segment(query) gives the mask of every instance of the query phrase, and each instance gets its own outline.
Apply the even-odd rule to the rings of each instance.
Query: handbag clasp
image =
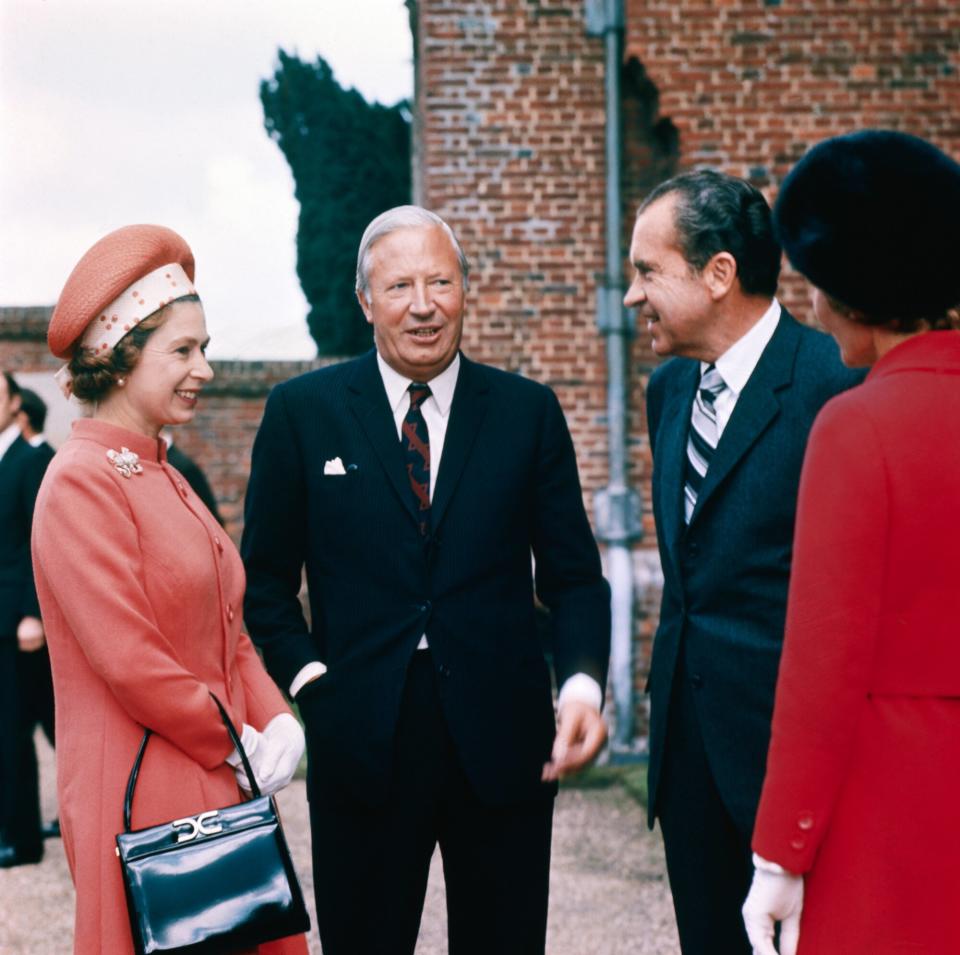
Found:
[[[191,841],[202,835],[213,835],[222,832],[222,825],[218,822],[210,824],[211,820],[217,819],[219,810],[212,810],[200,814],[195,817],[187,817],[175,820],[170,824],[174,830],[187,830],[178,832],[177,839],[178,844]]]

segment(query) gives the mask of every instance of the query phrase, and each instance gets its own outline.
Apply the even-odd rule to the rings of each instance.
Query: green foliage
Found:
[[[645,761],[620,764],[592,765],[587,767],[581,773],[565,778],[561,784],[564,788],[577,789],[603,789],[619,785],[633,798],[645,808],[647,804],[647,766]]]
[[[308,64],[280,49],[278,66],[272,78],[261,83],[260,92],[267,132],[283,152],[292,170],[300,212],[297,245],[299,280],[309,304],[308,327],[321,355],[353,355],[369,349],[373,337],[354,295],[356,255],[362,233],[368,222],[385,209],[410,202],[410,124],[405,103],[390,107],[367,102],[359,92],[341,87],[323,58]]]

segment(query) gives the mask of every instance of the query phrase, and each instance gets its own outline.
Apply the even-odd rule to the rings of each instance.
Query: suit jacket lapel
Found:
[[[679,385],[665,402],[662,410],[655,452],[658,477],[659,496],[667,498],[659,501],[660,534],[676,565],[675,552],[683,530],[683,494],[686,460],[686,447],[692,403],[700,379],[699,362],[689,360],[683,370]]]
[[[484,376],[476,366],[461,354],[461,363],[451,408],[431,509],[432,527],[438,528],[459,480],[486,413],[488,400],[488,386]]]
[[[414,510],[413,499],[405,468],[401,446],[397,433],[396,426],[376,360],[375,349],[360,361],[348,386],[348,402],[353,413],[377,455],[389,480],[401,503],[415,523],[419,520]]]
[[[800,338],[800,329],[796,322],[784,308],[776,330],[738,399],[732,415],[720,439],[703,482],[691,520],[692,525],[711,496],[778,414],[781,405],[775,392],[791,383],[796,352]]]

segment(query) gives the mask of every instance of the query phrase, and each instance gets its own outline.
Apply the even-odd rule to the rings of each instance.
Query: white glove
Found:
[[[795,955],[799,939],[800,919],[803,903],[804,884],[802,876],[788,872],[781,867],[754,854],[753,858],[755,870],[750,890],[742,908],[742,913],[748,937],[753,949],[753,955],[778,955],[773,942],[775,922],[781,922],[780,955]]]
[[[273,718],[261,733],[247,724],[243,725],[241,741],[262,794],[270,795],[285,787],[293,778],[305,748],[304,733],[298,721],[290,713],[282,713]],[[252,792],[251,786],[238,753],[235,749],[225,761],[234,768],[238,784],[246,792]]]

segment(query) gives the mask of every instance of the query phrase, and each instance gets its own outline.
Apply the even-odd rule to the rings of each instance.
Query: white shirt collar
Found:
[[[28,442],[32,447],[36,448],[41,446],[46,441],[44,433],[38,433],[28,440]]]
[[[16,439],[21,434],[19,426],[14,422],[0,433],[0,460],[4,456]]]
[[[449,366],[441,373],[429,381],[431,396],[440,414],[445,418],[449,413],[459,373],[460,357],[458,352]],[[392,412],[396,414],[407,397],[407,390],[413,379],[401,375],[388,364],[378,352],[377,357],[378,366]]]
[[[765,348],[774,334],[781,315],[781,306],[775,298],[769,307],[751,329],[721,355],[714,363],[725,384],[736,396],[740,394],[757,365]],[[709,363],[701,362],[701,374],[709,367]]]

